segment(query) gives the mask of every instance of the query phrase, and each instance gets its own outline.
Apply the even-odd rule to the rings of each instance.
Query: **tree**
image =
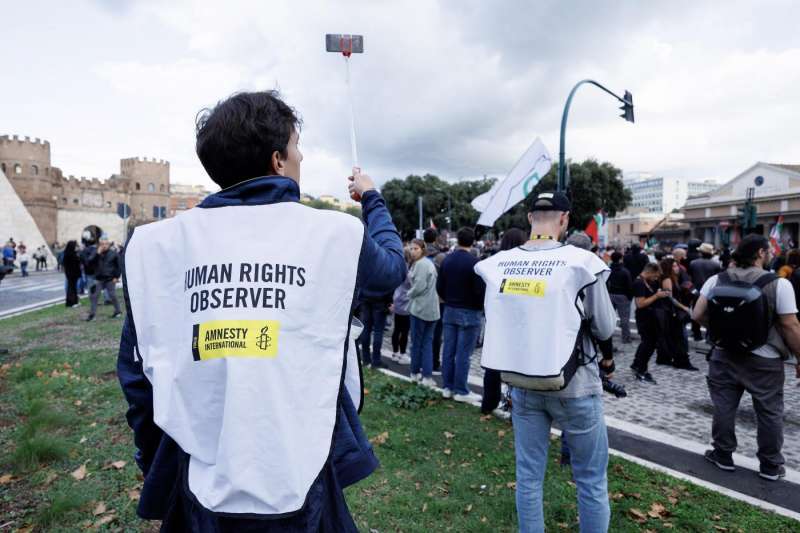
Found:
[[[570,182],[568,191],[572,202],[569,230],[584,230],[593,216],[600,210],[604,211],[609,217],[613,217],[628,206],[631,200],[630,190],[625,189],[620,178],[621,170],[607,162],[599,163],[595,160],[589,159],[581,163],[569,163]],[[504,231],[511,227],[526,229],[529,225],[527,218],[527,206],[525,202],[521,202],[497,221],[494,227],[497,231]],[[534,188],[531,194],[556,190],[558,165],[554,165],[549,173],[544,176]]]
[[[385,183],[381,190],[395,224],[402,237],[405,241],[414,237],[414,230],[419,226],[418,197],[423,196],[423,226],[428,227],[431,219],[437,227],[446,227],[448,183],[433,175],[427,174],[423,176],[409,175],[404,179],[394,178]]]

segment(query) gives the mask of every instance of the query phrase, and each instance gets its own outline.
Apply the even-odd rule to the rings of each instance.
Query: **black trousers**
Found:
[[[406,352],[410,327],[410,316],[395,314],[394,317],[394,326],[392,336],[392,348],[394,353],[406,354]]]
[[[77,291],[77,286],[78,278],[66,277],[66,300],[65,305],[68,307],[79,303]]]
[[[659,329],[658,322],[652,314],[648,316],[636,316],[636,324],[641,340],[635,354],[634,361],[631,368],[638,372],[643,373],[647,372],[649,361],[658,346],[659,340]]]
[[[484,415],[490,413],[497,408],[500,402],[502,394],[501,391],[501,379],[499,371],[489,369],[485,369],[483,380],[483,395],[481,405],[481,411]]]

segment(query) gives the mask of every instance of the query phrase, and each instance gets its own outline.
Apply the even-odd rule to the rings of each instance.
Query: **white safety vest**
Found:
[[[574,351],[583,315],[583,307],[580,298],[581,291],[597,281],[596,274],[609,270],[604,262],[592,253],[570,245],[547,249],[525,249],[521,247],[500,252],[476,264],[475,271],[486,282],[485,303],[486,327],[481,363],[484,368],[542,379],[542,385],[536,390],[558,390],[566,386],[564,371]]]
[[[144,372],[153,389],[154,422],[189,455],[188,488],[200,504],[211,512],[286,515],[302,510],[309,490],[328,460],[342,383],[349,324],[364,228],[359,219],[338,212],[313,209],[294,202],[265,205],[191,209],[175,218],[137,228],[125,252],[126,283]]]

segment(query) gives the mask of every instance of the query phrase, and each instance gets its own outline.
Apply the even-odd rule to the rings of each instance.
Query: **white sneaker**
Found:
[[[399,361],[399,355],[395,352],[394,351],[390,357],[391,360],[396,362]]]
[[[397,362],[404,365],[410,364],[411,360],[409,356],[404,354],[400,354],[399,353]]]
[[[443,398],[447,399],[451,399],[453,395],[451,390],[449,389],[443,389],[442,394]]]
[[[428,387],[434,388],[438,387],[436,383],[432,378],[428,377],[429,378],[423,378],[421,381],[421,385]]]
[[[423,378],[421,373],[416,373],[411,375],[411,380],[415,382],[421,382]]]
[[[473,403],[480,402],[482,398],[481,396],[472,392],[468,392],[470,393],[464,395],[458,394],[453,395],[453,398],[455,401],[467,403]]]

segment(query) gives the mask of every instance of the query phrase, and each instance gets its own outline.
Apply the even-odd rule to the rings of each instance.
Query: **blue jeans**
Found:
[[[467,382],[470,366],[471,356],[475,348],[481,327],[481,312],[476,310],[457,308],[445,305],[442,319],[443,327],[442,375],[444,388],[448,389],[457,394],[465,395],[469,393]]]
[[[543,483],[548,462],[550,427],[554,421],[561,427],[570,451],[572,471],[577,488],[580,529],[582,533],[607,532],[609,523],[610,511],[607,488],[608,440],[603,414],[602,398],[597,394],[578,398],[562,398],[540,394],[529,390],[514,388],[512,392],[516,458],[516,501],[520,533],[544,532],[543,499]]]
[[[365,363],[370,364],[377,365],[381,363],[381,349],[383,342],[383,337],[387,316],[387,308],[385,303],[362,302],[361,307],[360,319],[364,325],[364,329],[358,339],[361,346],[362,359]],[[373,342],[370,347],[370,337]]]
[[[433,337],[436,321],[427,321],[411,315],[411,360],[410,371],[411,375],[422,372],[423,377],[431,377],[433,369]]]
[[[20,262],[20,266],[21,274],[22,277],[28,277],[28,270],[27,272],[28,262],[26,261],[24,262]]]

